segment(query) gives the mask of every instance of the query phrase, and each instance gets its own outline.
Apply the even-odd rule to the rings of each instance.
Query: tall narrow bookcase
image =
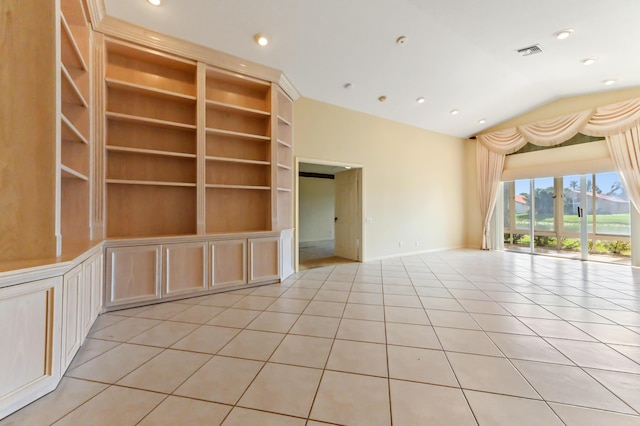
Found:
[[[271,230],[271,83],[255,79],[215,68],[209,67],[206,72],[206,147],[205,152],[206,220],[206,233],[218,233]]]
[[[162,235],[196,234],[197,181],[196,84],[197,66],[195,62],[115,40],[107,40],[105,76],[106,92],[106,199],[107,237],[140,237]]]
[[[293,102],[282,90],[274,85],[274,90],[277,90],[276,102],[277,116],[277,147],[274,153],[276,158],[275,177],[277,183],[276,190],[276,206],[277,212],[275,228],[281,230],[293,227],[293,154],[292,146],[293,142]]]
[[[61,0],[60,27],[60,45],[61,53],[59,66],[61,95],[60,134],[60,160],[59,165],[61,201],[60,208],[60,230],[62,237],[62,252],[68,252],[67,247],[90,240],[90,212],[91,188],[89,180],[90,173],[91,150],[90,145],[92,140],[91,127],[91,31],[84,6],[80,0]]]

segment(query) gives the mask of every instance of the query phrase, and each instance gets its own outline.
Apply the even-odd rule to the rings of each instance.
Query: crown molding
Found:
[[[96,24],[102,21],[106,16],[106,8],[104,4],[104,0],[86,0],[86,4],[88,8],[90,17],[90,21],[94,30]]]
[[[278,82],[278,84],[283,91],[294,101],[300,98],[300,93],[289,79],[284,73],[281,73]]]
[[[86,0],[89,7],[93,29],[106,35],[145,46],[161,50],[161,51],[193,60],[202,62],[245,75],[280,84],[288,95],[296,99],[300,96],[298,92],[280,70],[256,63],[194,43],[171,36],[129,23],[107,15],[104,0]]]

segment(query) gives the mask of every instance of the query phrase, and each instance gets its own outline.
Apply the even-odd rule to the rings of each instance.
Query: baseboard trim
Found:
[[[463,245],[458,246],[442,248],[436,248],[418,251],[398,253],[394,253],[394,254],[376,257],[368,258],[363,261],[363,263],[369,262],[396,258],[401,257],[412,256],[431,253],[435,252],[455,250],[467,248]]]

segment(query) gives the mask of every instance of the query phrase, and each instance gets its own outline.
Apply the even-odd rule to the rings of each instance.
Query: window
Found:
[[[630,201],[616,172],[608,172],[585,175],[570,175],[557,178],[550,177],[530,179],[522,179],[503,183],[504,209],[504,241],[506,249],[530,250],[532,246],[534,251],[559,254],[580,255],[581,247],[588,247],[588,254],[593,257],[604,256],[629,257],[631,249],[630,244]],[[586,216],[587,228],[586,241],[581,241],[581,220],[579,212]],[[531,237],[531,223],[532,219],[535,226]]]

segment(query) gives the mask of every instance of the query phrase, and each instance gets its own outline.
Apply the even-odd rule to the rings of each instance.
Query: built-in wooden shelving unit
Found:
[[[107,237],[138,237],[159,235],[196,234],[196,180],[197,176],[196,97],[196,62],[126,43],[109,39],[106,43],[105,79],[106,93],[106,175]]]
[[[255,79],[212,67],[206,67],[205,125],[206,129],[205,154],[205,232],[210,233],[256,231],[271,230],[270,221],[271,215],[270,200],[271,178],[271,83]]]
[[[61,202],[60,206],[60,232],[62,240],[62,252],[66,252],[65,247],[90,240],[90,218],[91,186],[89,180],[91,156],[91,73],[91,29],[81,0],[60,0],[60,41],[61,53],[59,66],[60,76],[61,109],[60,120],[60,161],[59,165]]]
[[[246,61],[106,16],[101,3],[84,0],[3,0],[1,10],[10,12],[0,33],[7,34],[7,43],[0,43],[0,58],[10,58],[2,73],[0,115],[7,118],[0,126],[0,162],[6,185],[2,187],[0,226],[0,300],[8,313],[0,341],[9,342],[0,365],[0,418],[53,390],[59,383],[100,312],[262,284],[275,283],[293,273],[292,185],[292,101],[282,92],[296,93],[280,71]]]
[[[292,101],[273,83],[113,39],[106,39],[105,87],[106,153],[106,199],[107,237],[140,237],[161,235],[266,231],[292,226],[291,211],[292,169]]]

